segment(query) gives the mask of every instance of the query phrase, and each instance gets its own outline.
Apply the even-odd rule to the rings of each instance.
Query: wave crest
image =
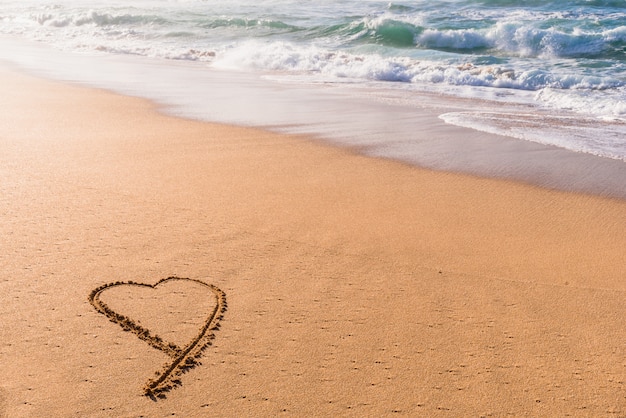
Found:
[[[117,15],[108,13],[102,13],[94,11],[72,15],[57,15],[50,13],[42,13],[34,15],[33,18],[39,25],[56,27],[79,26],[92,25],[100,27],[115,26],[124,25],[128,26],[150,24],[168,24],[167,20],[159,16],[148,15],[121,14]]]
[[[219,18],[213,19],[200,25],[202,27],[207,29],[230,28],[240,28],[244,29],[257,28],[263,28],[281,31],[295,31],[303,29],[300,27],[288,24],[280,20],[265,19],[247,18],[223,17]]]
[[[344,52],[335,52],[312,46],[302,47],[284,42],[263,43],[257,42],[247,42],[218,55],[215,61],[216,65],[231,68],[248,68],[305,73],[316,73],[331,77],[363,79],[377,81],[420,82],[466,86],[494,87],[536,91],[544,88],[601,90],[617,88],[626,85],[624,81],[593,76],[561,74],[539,69],[514,70],[505,66],[491,65],[480,65],[469,62],[461,64],[417,60],[406,57],[386,57],[374,54],[359,54]]]
[[[478,50],[489,50],[494,53],[524,57],[561,58],[588,58],[615,57],[616,52],[624,54],[624,48],[626,41],[626,26],[596,33],[575,30],[570,33],[553,28],[541,29],[532,25],[509,22],[499,22],[493,27],[486,29],[470,29],[446,30],[426,29],[416,39],[417,45],[424,48],[461,52],[474,52]]]

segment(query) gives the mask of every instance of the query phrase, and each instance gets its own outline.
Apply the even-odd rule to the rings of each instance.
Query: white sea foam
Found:
[[[338,52],[314,46],[300,46],[296,44],[285,42],[268,43],[256,41],[247,41],[224,51],[214,60],[214,65],[222,68],[241,69],[257,69],[306,73],[317,73],[329,76],[355,78],[372,81],[390,81],[444,83],[452,85],[460,85],[505,88],[537,91],[545,88],[602,90],[625,86],[625,81],[591,75],[551,72],[539,69],[521,69],[516,70],[514,66],[461,64],[429,61],[403,57],[390,57],[377,54],[360,54],[347,51]]]
[[[582,89],[575,91],[566,91],[548,88],[543,89],[536,94],[535,99],[539,102],[556,109],[562,109],[571,110],[583,114],[590,114],[598,116],[604,116],[608,120],[612,119],[619,120],[619,119],[626,120],[626,86],[621,88],[603,92],[602,100],[599,100],[594,93],[588,90]]]
[[[577,152],[587,153],[607,158],[626,161],[626,122],[568,116],[558,116],[539,114],[507,113],[493,112],[453,112],[440,115],[441,119],[448,123],[485,132],[558,147]]]

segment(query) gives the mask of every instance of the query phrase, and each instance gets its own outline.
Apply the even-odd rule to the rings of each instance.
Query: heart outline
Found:
[[[227,307],[225,293],[214,285],[195,279],[171,276],[160,280],[153,285],[131,281],[117,281],[99,286],[90,293],[88,300],[97,311],[105,316],[111,321],[121,326],[124,331],[132,332],[140,339],[174,359],[170,363],[165,364],[161,371],[156,372],[156,378],[149,379],[144,388],[144,394],[154,400],[158,398],[165,398],[165,393],[182,384],[179,375],[200,364],[198,360],[206,348],[211,345],[215,335],[207,332],[219,329],[219,324]],[[160,336],[151,334],[150,330],[139,325],[129,318],[114,311],[99,298],[102,292],[113,287],[125,285],[147,287],[154,289],[160,284],[173,280],[190,281],[200,284],[209,288],[215,296],[217,302],[198,333],[183,349],[174,343],[166,343]]]

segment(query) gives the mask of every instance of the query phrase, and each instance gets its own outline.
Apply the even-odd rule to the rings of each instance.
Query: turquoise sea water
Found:
[[[447,123],[619,161],[626,161],[626,1],[619,0],[445,0],[441,1],[293,0],[146,0],[142,1],[96,0],[4,0],[0,12],[0,33],[15,39],[34,41],[75,57],[126,57],[179,70],[187,63],[196,71],[259,74],[267,81],[284,85],[337,86],[398,103],[427,107],[430,103],[419,94],[474,100],[477,105],[440,113],[440,118]],[[193,115],[219,121],[274,125],[288,122],[270,118],[263,124],[248,113],[250,119],[222,117],[219,111],[202,115],[201,105]],[[194,97],[187,85],[179,91],[176,106],[191,108],[210,97]],[[190,84],[200,79],[180,77],[162,83]],[[87,71],[100,73],[100,80],[108,74],[97,65]],[[16,58],[17,52],[5,50],[4,59]],[[120,74],[109,77],[120,82]]]

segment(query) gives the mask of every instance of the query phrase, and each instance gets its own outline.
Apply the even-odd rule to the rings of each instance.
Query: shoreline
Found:
[[[525,112],[531,111],[535,117],[557,121],[566,115],[539,113],[523,106],[464,98],[443,97],[437,93],[417,92],[415,97],[393,89],[370,90],[348,85],[324,86],[266,80],[263,75],[220,70],[189,62],[170,62],[142,57],[79,55],[53,50],[41,45],[0,38],[5,50],[5,58],[23,71],[46,78],[113,91],[119,94],[144,98],[159,104],[160,110],[167,114],[188,119],[239,126],[247,126],[311,138],[369,156],[390,159],[423,168],[494,178],[506,179],[553,189],[626,199],[626,162],[572,151],[565,149],[448,124],[440,119],[439,115],[469,112],[511,112],[528,117]]]
[[[0,174],[0,211],[3,215],[0,293],[0,359],[5,375],[0,384],[0,416],[126,416],[131,414],[235,416],[244,410],[257,416],[294,415],[416,416],[567,415],[621,416],[626,412],[623,319],[626,315],[623,258],[626,200],[549,190],[513,182],[417,168],[398,162],[359,155],[306,137],[181,119],[159,113],[160,107],[148,101],[89,88],[40,79],[0,68],[4,101],[0,102]],[[181,377],[182,384],[156,403],[142,395],[142,385],[168,358],[93,310],[87,295],[106,283],[131,280],[152,285],[171,275],[201,280],[224,291],[229,305],[201,364]],[[188,314],[166,293],[132,306],[151,325],[163,314],[170,320],[164,333],[178,334],[176,316]],[[130,299],[106,301],[122,310]]]

